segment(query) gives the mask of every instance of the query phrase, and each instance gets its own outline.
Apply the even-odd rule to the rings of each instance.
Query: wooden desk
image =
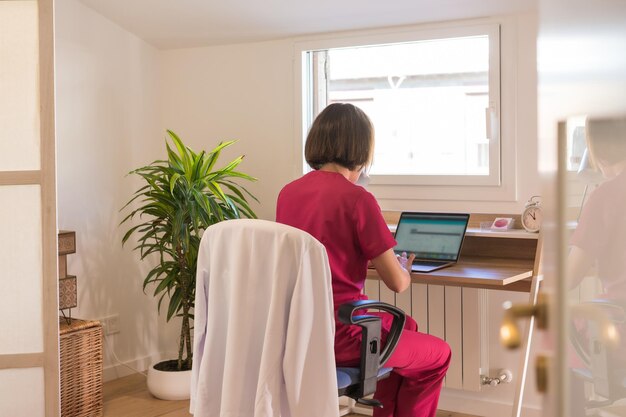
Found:
[[[499,290],[530,292],[532,280],[538,258],[538,235],[520,230],[515,230],[508,232],[499,232],[485,231],[471,227],[466,234],[458,264],[428,273],[411,273],[412,282],[435,285],[457,286]],[[368,278],[378,278],[376,270],[370,269],[368,273]]]
[[[520,228],[503,232],[480,229],[480,223],[491,221],[496,217],[513,217],[518,228],[521,224],[519,216],[503,214],[472,214],[458,264],[428,273],[411,273],[412,287],[408,294],[393,295],[381,284],[375,270],[369,269],[365,288],[379,288],[379,298],[387,302],[391,302],[410,312],[418,322],[427,323],[421,328],[447,341],[463,358],[463,364],[451,364],[446,382],[450,387],[475,391],[480,390],[479,376],[475,375],[478,369],[473,362],[466,366],[465,357],[471,357],[468,362],[479,361],[486,354],[482,347],[467,346],[463,338],[463,331],[480,337],[487,337],[486,324],[481,317],[473,317],[486,314],[486,296],[484,290],[520,291],[529,293],[529,302],[535,305],[540,282],[539,267],[542,241],[539,234],[529,233]],[[522,357],[519,367],[519,375],[515,375],[516,387],[512,416],[520,415],[534,323],[532,319],[525,332]],[[397,224],[400,212],[384,212],[385,217],[389,225]],[[450,331],[449,326],[437,317],[448,314],[456,315],[457,319],[451,321],[455,328]],[[440,322],[432,324],[428,321],[434,316]],[[462,322],[463,329],[457,329],[455,321]],[[431,293],[440,298],[435,301],[430,300]],[[468,323],[472,326],[469,330],[464,328]],[[453,372],[462,376],[449,375]],[[464,298],[467,292],[470,298]],[[452,301],[446,303],[449,296]]]
[[[532,266],[525,261],[501,259],[486,260],[480,257],[465,257],[455,265],[428,273],[411,273],[412,283],[418,283],[436,285],[457,286],[471,288],[520,291],[529,292],[533,273]],[[378,278],[377,272],[373,269],[368,269],[368,278]]]

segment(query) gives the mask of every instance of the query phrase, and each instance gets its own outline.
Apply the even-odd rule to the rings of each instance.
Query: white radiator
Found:
[[[415,319],[421,332],[436,336],[444,340],[451,346],[452,358],[445,382],[445,387],[479,392],[481,388],[480,380],[481,370],[488,370],[488,319],[487,290],[449,286],[420,284],[413,283],[410,288],[399,294],[395,294],[376,278],[367,278],[364,291],[370,299],[375,299],[397,306]]]

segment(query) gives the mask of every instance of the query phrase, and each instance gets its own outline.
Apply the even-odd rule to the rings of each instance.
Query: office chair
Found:
[[[222,222],[208,228],[203,235],[198,256],[194,328],[194,352],[190,409],[196,416],[219,415],[234,408],[243,415],[259,416],[274,415],[305,417],[338,415],[338,396],[346,395],[362,404],[380,406],[376,400],[362,398],[375,392],[377,380],[388,376],[392,369],[382,367],[394,350],[404,326],[405,315],[399,308],[373,300],[361,300],[341,305],[338,311],[338,319],[345,323],[360,326],[363,333],[359,367],[336,367],[334,357],[334,314],[330,270],[324,246],[307,233],[289,226],[262,220],[241,219]],[[365,313],[367,309],[385,310],[393,315],[393,322],[384,349],[381,349],[381,317]]]
[[[383,367],[397,346],[406,318],[405,313],[396,307],[376,300],[362,300],[343,304],[339,307],[338,318],[343,324],[356,324],[362,328],[362,338],[360,354],[360,367],[337,367],[338,396],[347,396],[353,399],[358,403],[369,406],[382,407],[381,403],[376,400],[363,398],[375,393],[377,381],[388,376],[393,368]],[[355,312],[364,309],[377,309],[393,314],[393,322],[384,348],[381,353],[381,317],[367,314],[354,316]]]
[[[584,408],[588,410],[599,409],[615,403],[616,401],[626,399],[626,377],[625,358],[626,335],[619,332],[625,328],[626,316],[626,302],[613,300],[597,299],[577,304],[571,307],[572,316],[577,319],[583,319],[585,323],[585,331],[581,332],[572,322],[570,334],[570,339],[576,353],[583,363],[585,367],[571,369],[575,377],[593,386],[593,398],[585,398]]]

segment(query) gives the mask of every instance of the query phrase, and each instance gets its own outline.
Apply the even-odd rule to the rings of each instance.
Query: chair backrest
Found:
[[[327,255],[323,245],[307,233],[288,226],[268,221],[247,219],[225,221],[208,228],[203,236],[198,257],[194,330],[194,353],[191,396],[191,411],[200,416],[210,415],[283,416],[312,417],[338,415],[338,406],[334,351],[334,320],[331,281]]]

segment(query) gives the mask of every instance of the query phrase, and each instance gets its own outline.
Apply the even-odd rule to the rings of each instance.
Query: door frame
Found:
[[[0,354],[0,370],[10,369],[43,368],[44,400],[45,417],[59,417],[60,411],[58,295],[57,220],[56,195],[56,152],[54,98],[54,31],[53,0],[37,0],[39,47],[39,78],[40,140],[40,165],[38,170],[8,171],[0,171],[0,186],[23,186],[38,185],[40,189],[41,221],[41,243],[33,242],[42,246],[42,304],[43,352],[6,354]]]

